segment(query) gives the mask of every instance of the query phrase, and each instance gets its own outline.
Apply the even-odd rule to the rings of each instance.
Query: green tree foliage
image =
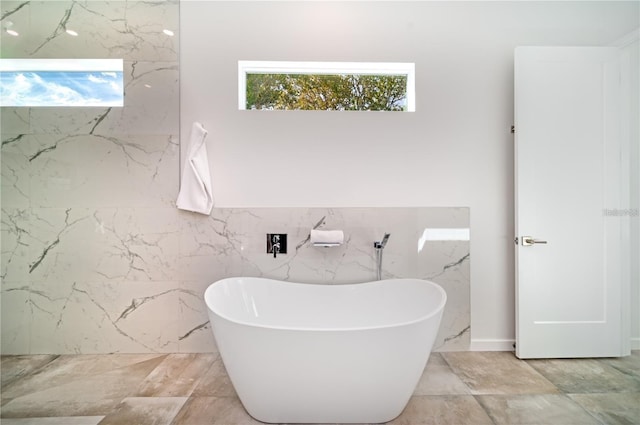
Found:
[[[247,74],[246,109],[307,110],[350,110],[401,111],[406,107],[406,76],[372,75],[353,75],[283,74]]]

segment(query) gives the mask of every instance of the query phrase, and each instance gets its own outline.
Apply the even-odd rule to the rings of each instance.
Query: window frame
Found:
[[[246,86],[247,74],[304,74],[327,75],[355,74],[362,75],[374,75],[407,76],[406,96],[407,106],[405,112],[415,112],[415,63],[381,62],[330,62],[308,61],[259,61],[239,60],[238,65],[238,110],[246,110]]]

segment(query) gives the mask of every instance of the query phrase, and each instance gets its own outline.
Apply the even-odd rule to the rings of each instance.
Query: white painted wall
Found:
[[[509,349],[514,338],[513,202],[513,138],[509,131],[513,118],[513,49],[519,45],[607,45],[640,25],[639,2],[211,2],[181,1],[181,138],[186,141],[192,121],[200,121],[209,130],[208,145],[217,207],[350,206],[466,206],[471,207],[471,311],[472,349]],[[399,61],[416,63],[417,111],[413,113],[266,112],[237,110],[237,60]]]
[[[631,149],[631,208],[639,212],[640,208],[640,97],[640,41],[636,41],[628,46],[632,60],[632,70],[631,74],[632,88],[632,110],[631,115],[632,119],[630,131]],[[640,349],[640,217],[631,218],[631,279],[632,307],[632,318],[631,332],[633,340],[632,349]]]

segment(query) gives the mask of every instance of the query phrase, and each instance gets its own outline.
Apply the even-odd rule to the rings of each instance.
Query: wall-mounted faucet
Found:
[[[287,254],[287,234],[267,234],[267,253],[271,254],[272,252],[274,258],[276,258],[278,254]]]
[[[385,233],[383,237],[382,241],[378,241],[374,242],[374,247],[377,249],[384,249],[384,248],[386,245],[390,236],[390,234],[389,233]]]
[[[278,253],[280,252],[280,248],[279,235],[275,235],[273,238],[273,242],[272,247],[273,257],[276,258]]]
[[[376,255],[377,277],[377,280],[381,280],[382,270],[382,253],[387,243],[390,236],[390,233],[385,233],[381,241],[374,242],[374,246]]]

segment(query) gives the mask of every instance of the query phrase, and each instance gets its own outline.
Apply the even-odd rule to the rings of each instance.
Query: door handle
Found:
[[[521,236],[523,246],[530,246],[536,244],[547,244],[547,241],[543,240],[537,240],[530,236],[523,236],[522,238]]]

